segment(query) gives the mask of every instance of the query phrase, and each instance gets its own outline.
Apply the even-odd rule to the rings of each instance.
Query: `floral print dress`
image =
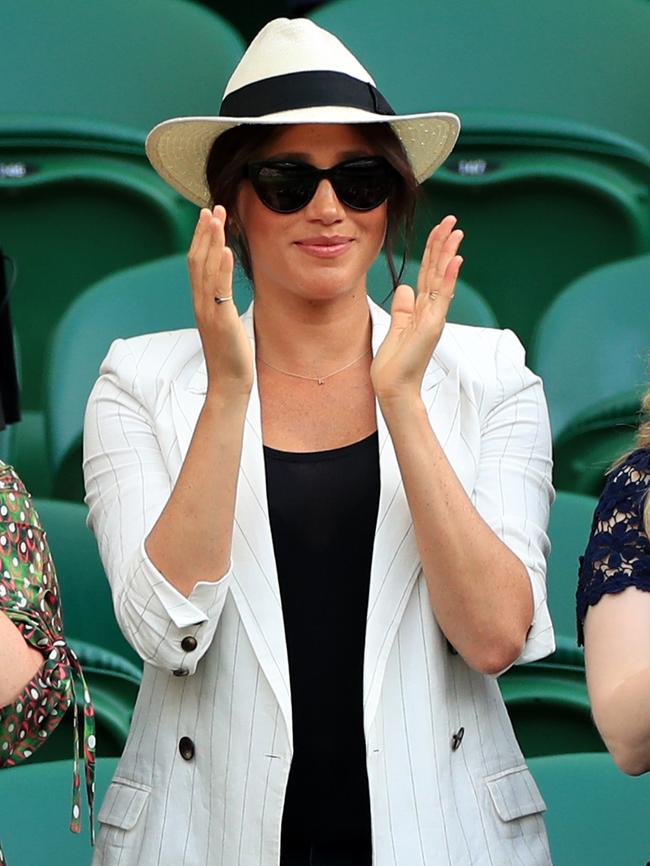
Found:
[[[619,593],[631,586],[644,591],[650,591],[650,541],[644,527],[644,507],[650,488],[650,449],[636,449],[611,472],[595,510],[590,536],[584,556],[580,557],[579,579],[577,593],[577,628],[579,646],[584,644],[583,625],[589,606],[594,605],[606,594]]]
[[[74,756],[71,831],[80,832],[81,795],[80,790],[79,720],[76,698],[77,678],[82,690],[84,713],[84,749],[85,779],[89,806],[92,842],[94,842],[93,819],[95,740],[93,707],[77,657],[65,641],[61,619],[59,587],[46,536],[29,494],[14,469],[0,460],[0,610],[9,617],[27,642],[42,653],[44,661],[40,670],[13,703],[0,708],[0,768],[13,766],[30,757],[55,729],[72,704],[74,715]],[[0,846],[0,865],[6,862]]]

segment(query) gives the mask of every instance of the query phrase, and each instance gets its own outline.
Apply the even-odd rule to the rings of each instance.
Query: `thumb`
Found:
[[[391,321],[389,330],[384,341],[384,345],[388,348],[393,348],[399,343],[404,330],[408,327],[412,320],[415,306],[415,298],[413,289],[409,286],[405,284],[399,284],[395,290],[391,305]]]
[[[399,332],[410,324],[415,308],[415,297],[413,289],[409,286],[405,284],[399,284],[395,290],[391,306],[391,329],[396,328]]]

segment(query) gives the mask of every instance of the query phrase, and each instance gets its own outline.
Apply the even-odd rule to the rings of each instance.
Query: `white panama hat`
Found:
[[[309,20],[278,18],[266,24],[251,43],[233,73],[226,87],[218,116],[173,118],[156,125],[148,135],[145,146],[148,158],[160,176],[185,197],[201,207],[210,206],[211,200],[205,177],[205,166],[213,142],[227,130],[243,124],[266,125],[273,124],[334,123],[347,124],[388,122],[402,142],[418,182],[422,182],[436,170],[452,151],[460,130],[460,120],[455,114],[442,112],[398,116],[378,90],[372,77],[337,38]]]

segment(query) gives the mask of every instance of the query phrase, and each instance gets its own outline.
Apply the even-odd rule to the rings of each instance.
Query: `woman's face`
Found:
[[[367,271],[381,250],[387,226],[387,202],[370,211],[356,211],[340,203],[329,180],[323,178],[310,202],[301,210],[288,214],[275,213],[262,203],[248,180],[242,182],[238,194],[236,219],[246,237],[251,257],[255,289],[258,296],[290,292],[306,300],[319,301],[333,300],[351,292],[364,291]],[[281,159],[304,161],[318,168],[329,168],[346,159],[377,154],[355,127],[350,125],[312,124],[289,126],[263,148],[256,160]]]

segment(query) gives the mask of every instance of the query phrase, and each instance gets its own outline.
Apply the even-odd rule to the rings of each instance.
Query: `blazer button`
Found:
[[[185,668],[178,668],[180,669],[173,670],[172,673],[175,677],[184,677],[188,675],[189,674],[189,670]]]
[[[188,761],[192,760],[195,754],[195,747],[193,741],[188,737],[182,737],[179,742],[179,751],[181,756],[184,760]]]
[[[197,641],[195,637],[191,636],[185,636],[181,642],[181,647],[185,652],[190,652],[196,649],[197,645]]]
[[[460,727],[458,731],[453,734],[451,744],[452,751],[456,751],[460,746],[464,736],[465,731],[464,727]]]

